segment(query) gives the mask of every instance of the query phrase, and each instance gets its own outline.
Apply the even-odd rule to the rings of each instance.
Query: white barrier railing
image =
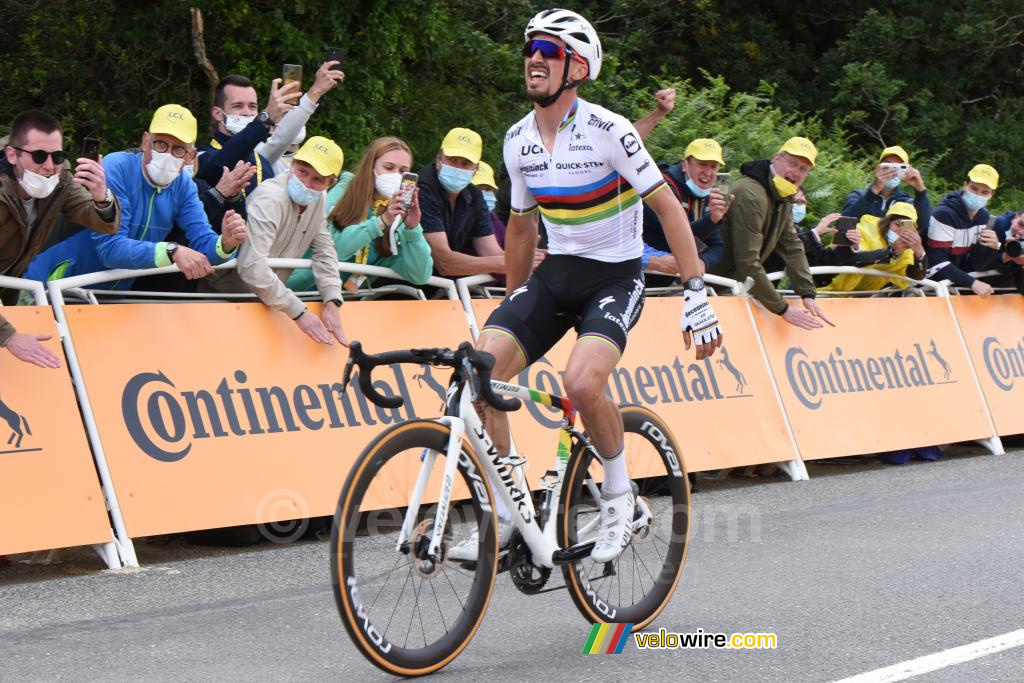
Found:
[[[809,268],[810,275],[827,275],[854,274],[898,280],[907,284],[910,289],[918,290],[922,288],[932,290],[935,296],[949,296],[949,290],[945,283],[927,279],[918,280],[902,275],[881,271],[876,269],[847,266],[814,266]],[[834,292],[822,292],[819,288],[818,293],[835,296],[846,296],[869,295],[881,293],[893,293],[897,290],[888,289],[864,291]],[[776,282],[781,280],[787,275],[786,271],[776,271],[767,274],[769,280]],[[784,293],[796,293],[792,290],[777,290]]]
[[[13,289],[30,292],[35,300],[36,305],[44,306],[48,304],[45,288],[41,282],[26,279],[7,276],[0,276],[0,289]],[[1,301],[0,306],[4,306]]]

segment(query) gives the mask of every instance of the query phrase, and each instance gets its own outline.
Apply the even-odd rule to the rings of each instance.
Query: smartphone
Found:
[[[284,64],[282,71],[282,84],[286,85],[290,82],[298,82],[301,90],[302,74],[303,65],[289,64]]]
[[[418,182],[418,174],[410,172],[403,173],[400,186],[396,193],[399,197],[402,203],[404,209],[408,210],[411,206],[414,191]]]
[[[716,179],[714,185],[723,196],[726,206],[730,205],[730,194],[729,194],[731,175],[729,172],[720,172],[716,174]]]
[[[909,167],[909,165],[904,163],[884,162],[880,165],[884,168],[891,168],[897,170],[897,177],[903,178],[905,174]]]
[[[83,139],[81,151],[81,157],[90,159],[99,162],[100,141],[98,138],[87,137]]]
[[[836,220],[834,225],[837,231],[833,235],[832,244],[836,246],[852,246],[852,244],[846,235],[847,230],[856,229],[859,220],[855,217],[850,217],[842,216]]]
[[[345,56],[345,49],[338,47],[328,47],[325,62],[336,61],[339,63],[332,66],[330,70],[342,70],[342,66]]]

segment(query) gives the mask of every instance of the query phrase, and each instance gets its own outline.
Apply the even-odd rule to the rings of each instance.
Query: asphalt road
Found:
[[[526,598],[501,575],[484,624],[466,651],[436,678],[453,681],[519,681],[553,677],[568,681],[644,679],[683,681],[821,681],[836,680],[1024,628],[1024,495],[1023,452],[996,457],[974,450],[942,461],[901,467],[859,464],[809,464],[812,482],[791,483],[782,479],[703,481],[695,500],[697,524],[683,580],[670,606],[652,626],[672,632],[772,632],[779,638],[777,650],[685,650],[641,651],[630,641],[621,655],[580,655],[590,630],[563,590]],[[195,548],[175,539],[160,539],[136,546],[144,570],[116,573],[97,571],[98,561],[72,552],[60,566],[0,568],[0,680],[359,680],[387,678],[357,654],[340,624],[329,587],[327,543],[266,544],[245,551]],[[1020,681],[1024,675],[1024,646],[921,676],[920,681]]]

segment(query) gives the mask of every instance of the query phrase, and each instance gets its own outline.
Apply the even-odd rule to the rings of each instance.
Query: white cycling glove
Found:
[[[694,342],[699,345],[712,342],[722,334],[721,326],[708,300],[706,290],[702,289],[698,291],[690,290],[684,290],[684,307],[681,319],[681,330],[692,332]]]

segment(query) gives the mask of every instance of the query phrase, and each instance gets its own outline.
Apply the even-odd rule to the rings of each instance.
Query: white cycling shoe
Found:
[[[590,557],[596,562],[604,563],[616,559],[628,545],[633,535],[633,522],[635,503],[635,497],[632,488],[626,492],[607,497],[602,490],[599,503],[600,509],[600,531]]]
[[[479,537],[478,530],[474,530],[470,537],[460,542],[448,550],[446,559],[470,562],[474,562],[478,559]],[[499,550],[505,549],[509,543],[514,527],[513,522],[498,517],[498,534]]]

